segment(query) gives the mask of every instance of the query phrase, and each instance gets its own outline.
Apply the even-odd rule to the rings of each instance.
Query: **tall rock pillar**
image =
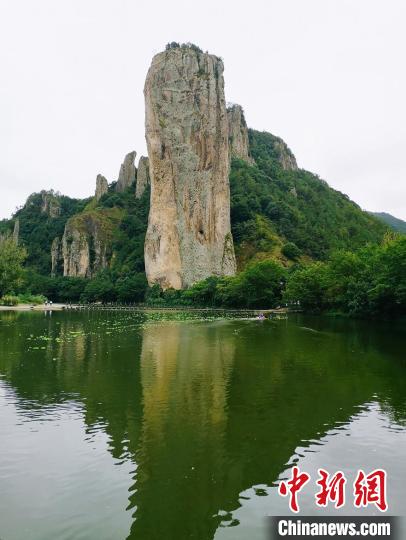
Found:
[[[158,54],[154,57],[148,73],[144,89],[146,108],[146,136],[150,166],[151,202],[148,227],[145,244],[145,266],[149,284],[159,283],[163,288],[184,288],[211,275],[234,275],[236,268],[235,258],[230,226],[230,208],[228,124],[224,93],[223,62],[216,56],[203,53],[196,48],[182,46]]]

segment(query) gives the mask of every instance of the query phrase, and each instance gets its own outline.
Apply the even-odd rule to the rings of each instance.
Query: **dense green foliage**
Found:
[[[23,264],[27,256],[26,250],[22,247],[16,244],[13,238],[10,234],[0,235],[0,297],[8,293],[12,292],[22,284],[23,280]]]
[[[369,316],[402,315],[406,314],[406,238],[401,236],[393,238],[387,237],[381,245],[369,245],[355,252],[341,251],[334,254],[328,262],[315,262],[307,266],[293,270],[288,279],[285,297],[287,301],[294,302],[299,301],[302,308],[308,311],[336,311],[352,315]]]
[[[35,295],[41,295],[56,302],[68,303],[83,302],[111,302],[130,303],[143,302],[145,297],[147,286],[146,278],[144,272],[132,272],[125,276],[120,276],[109,270],[105,270],[92,279],[87,279],[79,277],[45,276],[36,273],[28,272],[26,276],[26,282],[21,290],[25,290],[29,289],[29,293]]]
[[[251,166],[242,160],[233,160],[230,175],[232,231],[239,259],[244,262],[254,254],[270,252],[278,256],[280,245],[287,242],[292,243],[304,254],[315,259],[326,259],[330,253],[338,249],[356,249],[370,242],[380,242],[387,227],[372,216],[362,210],[345,195],[332,189],[323,180],[304,170],[283,170],[278,152],[274,145],[281,140],[268,133],[249,130],[250,150],[256,164]],[[284,253],[287,258],[297,258],[300,253],[295,250],[295,254]]]
[[[328,261],[316,261],[311,263],[294,265],[288,270],[275,261],[269,260],[251,263],[235,277],[209,278],[184,291],[176,291],[170,290],[163,292],[156,286],[149,290],[146,302],[151,305],[173,305],[268,309],[283,305],[311,312],[336,312],[355,316],[372,317],[401,316],[406,314],[406,237],[392,237],[388,235],[381,245],[371,244],[354,252],[341,250],[334,253]]]
[[[115,279],[142,272],[144,272],[144,244],[148,221],[150,190],[147,188],[140,199],[135,198],[134,193],[134,187],[132,186],[121,193],[117,193],[110,189],[108,193],[102,196],[98,204],[99,208],[107,208],[118,207],[124,209],[124,216],[115,234],[112,248],[115,255],[112,261],[111,268]]]
[[[390,227],[397,232],[400,232],[406,234],[406,223],[405,221],[395,217],[390,214],[383,212],[372,212],[370,213],[379,219]]]
[[[271,260],[265,260],[249,264],[241,273],[231,277],[210,277],[183,291],[177,291],[171,290],[161,291],[158,286],[154,286],[147,292],[146,299],[148,305],[175,305],[255,309],[276,307],[282,302],[282,293],[286,278],[286,271],[278,262]]]
[[[70,303],[77,302],[81,297],[89,281],[87,279],[79,277],[64,277],[60,276],[52,277],[48,275],[45,276],[28,270],[26,277],[26,283],[24,289],[25,290],[34,295],[42,295],[47,299],[57,302]]]

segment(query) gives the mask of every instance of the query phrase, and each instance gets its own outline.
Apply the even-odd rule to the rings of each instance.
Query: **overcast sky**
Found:
[[[0,218],[7,217],[34,191],[53,188],[73,197],[84,197],[93,194],[97,173],[102,173],[111,181],[116,180],[122,159],[131,149],[145,155],[143,84],[152,56],[164,48],[167,41],[192,42],[225,59],[226,100],[243,105],[249,126],[282,136],[296,156],[299,166],[318,174],[335,188],[346,193],[362,207],[374,211],[386,211],[406,220],[406,115],[405,32],[406,2],[402,0],[222,0],[149,0],[0,0]]]

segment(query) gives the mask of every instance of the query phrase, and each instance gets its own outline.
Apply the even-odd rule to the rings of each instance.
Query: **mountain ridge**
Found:
[[[389,213],[385,212],[368,212],[372,215],[379,219],[386,224],[390,226],[394,230],[406,234],[406,221],[396,217]]]

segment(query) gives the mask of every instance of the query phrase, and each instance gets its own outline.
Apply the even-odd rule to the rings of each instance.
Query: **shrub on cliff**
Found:
[[[194,44],[189,42],[180,44],[180,43],[172,41],[174,42],[168,42],[165,48],[166,51],[173,49],[183,48],[184,49],[191,49],[197,52],[202,53],[204,52],[201,48]]]
[[[295,260],[298,259],[301,254],[301,250],[292,242],[287,242],[287,243],[283,245],[282,250],[281,250],[284,256],[291,260]]]

